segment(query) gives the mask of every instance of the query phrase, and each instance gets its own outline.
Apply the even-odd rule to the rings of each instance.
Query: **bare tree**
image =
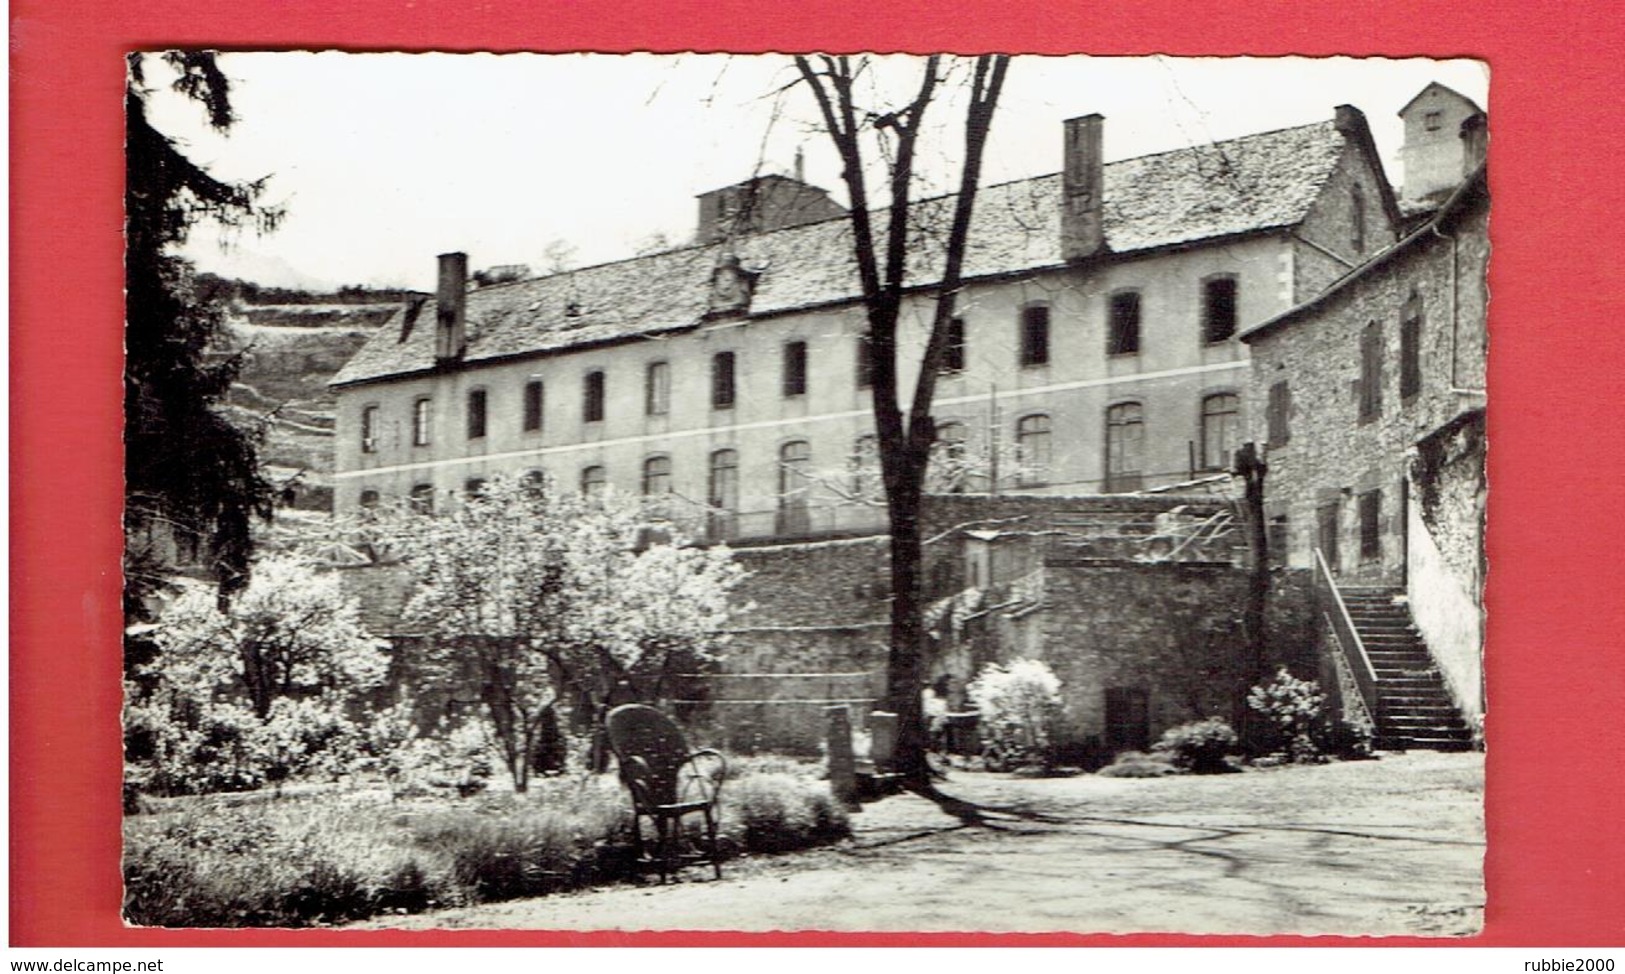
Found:
[[[898,109],[860,108],[854,83],[869,67],[868,59],[824,55],[794,58],[799,75],[816,100],[825,128],[840,158],[850,202],[849,214],[873,360],[872,401],[890,532],[892,601],[887,704],[900,717],[896,768],[913,788],[930,787],[920,695],[924,667],[921,508],[936,430],[932,409],[937,376],[947,353],[972,211],[978,188],[984,146],[1008,67],[1007,55],[981,55],[974,60],[965,119],[964,150],[958,191],[934,289],[935,306],[911,401],[904,412],[898,365],[898,324],[906,289],[910,247],[919,238],[910,213],[915,163],[927,112],[943,83],[941,56],[928,57],[912,99]],[[889,147],[889,205],[882,214],[870,209],[864,157],[866,129],[872,129]]]

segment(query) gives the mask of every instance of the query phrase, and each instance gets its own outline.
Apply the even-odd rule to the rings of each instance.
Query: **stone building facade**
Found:
[[[333,380],[338,395],[335,508],[342,512],[394,497],[440,506],[494,475],[541,472],[568,489],[619,491],[662,498],[672,517],[715,539],[792,538],[864,533],[882,526],[875,507],[853,495],[878,490],[861,309],[845,217],[808,221],[836,206],[821,191],[774,176],[742,216],[735,187],[702,196],[699,244],[509,285],[468,289],[466,257],[443,256],[438,295],[403,307]],[[1322,123],[1106,164],[1099,115],[1067,122],[1065,173],[984,188],[976,204],[952,360],[938,387],[936,412],[946,457],[938,489],[1065,494],[1127,491],[1178,482],[1224,467],[1257,405],[1249,401],[1247,351],[1234,334],[1300,302],[1396,237],[1397,208],[1360,112],[1346,106]],[[928,236],[916,251],[903,318],[903,388],[929,319],[931,268],[941,263]],[[918,203],[922,224],[946,220],[951,198]]]

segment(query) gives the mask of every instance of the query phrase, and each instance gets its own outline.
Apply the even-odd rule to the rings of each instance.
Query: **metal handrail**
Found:
[[[1336,610],[1327,612],[1326,616],[1369,713],[1374,717],[1377,712],[1376,673],[1337,586],[1334,578],[1321,550],[1317,547],[1314,551],[1317,568],[1317,582],[1329,592],[1330,597],[1326,602]]]

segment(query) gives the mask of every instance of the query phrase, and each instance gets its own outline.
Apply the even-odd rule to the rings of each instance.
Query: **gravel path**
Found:
[[[1214,777],[1030,779],[957,771],[941,790],[978,808],[980,820],[967,821],[918,796],[900,795],[867,805],[854,818],[855,837],[838,848],[730,863],[721,882],[710,879],[708,870],[689,869],[680,884],[618,887],[368,922],[367,927],[589,930],[734,930],[1175,932],[1216,934],[1469,935],[1482,924],[1483,755],[1416,752],[1373,761],[1278,769]]]

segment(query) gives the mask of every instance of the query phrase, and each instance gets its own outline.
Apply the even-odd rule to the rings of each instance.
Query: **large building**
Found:
[[[864,322],[848,220],[826,193],[790,177],[772,175],[702,195],[694,245],[531,280],[471,289],[464,254],[442,255],[437,295],[404,306],[332,380],[338,394],[335,507],[342,512],[394,497],[438,507],[496,474],[544,473],[559,485],[590,492],[608,488],[667,499],[673,518],[722,539],[812,537],[873,531],[881,522],[872,494],[874,459]],[[1236,334],[1299,305],[1396,240],[1400,214],[1361,113],[1345,105],[1324,122],[1104,164],[1102,118],[1091,115],[1064,123],[1064,172],[983,188],[976,203],[948,369],[938,387],[935,411],[946,458],[938,490],[1078,494],[1131,491],[1179,483],[1225,469],[1258,407],[1249,400],[1248,350]],[[902,381],[907,389],[930,314],[931,289],[951,198],[921,201],[903,319]]]

